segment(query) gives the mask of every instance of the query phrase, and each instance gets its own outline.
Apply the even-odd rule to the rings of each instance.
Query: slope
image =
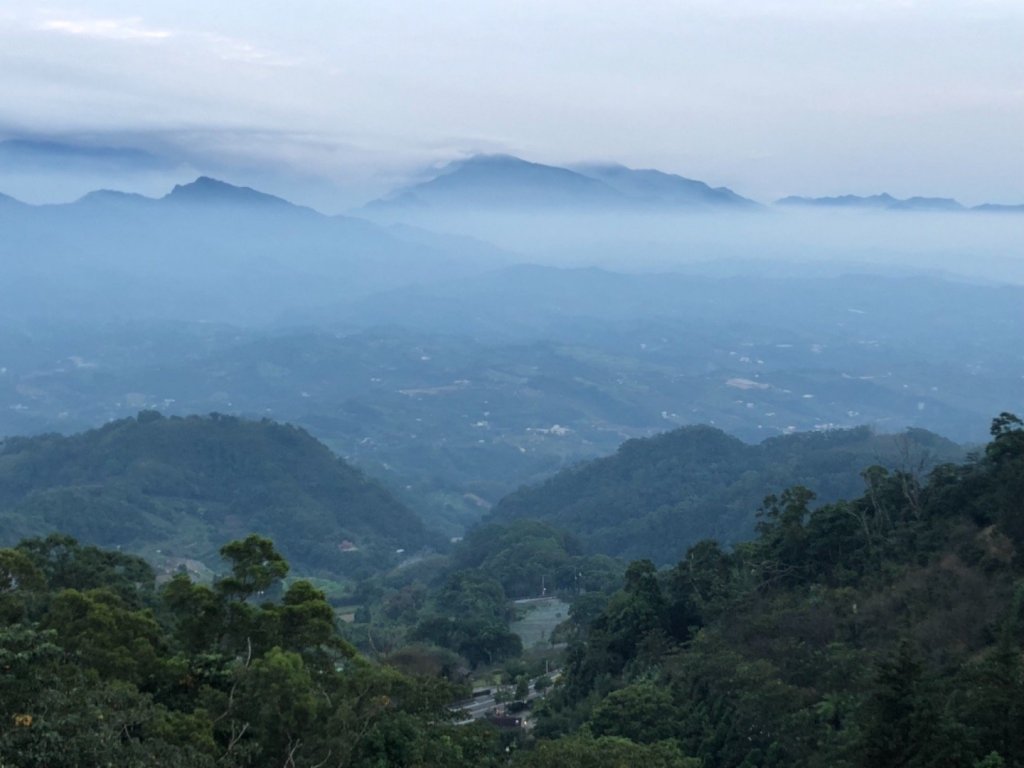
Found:
[[[404,506],[301,429],[268,421],[254,422],[216,414],[206,417],[166,418],[152,411],[69,437],[48,435],[32,438],[10,438],[0,444],[0,543],[11,544],[23,537],[61,531],[88,543],[142,553],[171,568],[185,559],[217,564],[217,548],[225,541],[253,532],[273,538],[299,573],[352,574],[395,559],[395,549],[417,550],[432,541],[419,520]]]
[[[652,169],[633,169],[617,164],[588,164],[573,167],[579,173],[603,182],[622,194],[646,206],[667,208],[692,206],[748,208],[757,207],[757,203],[741,196],[726,187],[713,188],[704,182]]]
[[[158,199],[109,191],[91,193],[71,204],[39,206],[0,204],[0,257],[5,263],[5,280],[0,286],[0,316],[11,318],[73,318],[75,322],[131,317],[265,324],[285,315],[398,287],[466,276],[504,263],[505,257],[498,249],[470,239],[381,226],[356,218],[324,215],[255,190],[202,177]]]
[[[749,445],[710,426],[685,427],[650,438],[626,441],[614,455],[564,470],[540,485],[522,488],[499,501],[489,519],[499,522],[517,518],[536,518],[577,535],[588,551],[630,558],[645,557],[664,563],[676,561],[689,546],[708,537],[732,544],[750,536],[762,498],[797,483],[813,488],[825,502],[858,492],[864,486],[859,473],[869,465],[884,464],[922,471],[936,459],[958,458],[960,451],[954,444],[924,430],[910,430],[900,436],[877,435],[867,428],[801,433],[769,439],[758,445]]]
[[[567,168],[531,162],[509,155],[479,155],[450,163],[431,179],[396,191],[367,205],[369,211],[452,209],[505,211],[548,211],[552,209],[585,211],[618,210],[637,211],[708,206],[746,208],[756,205],[725,188],[713,189],[704,183],[653,170],[634,170],[618,165],[589,165]]]
[[[732,766],[1017,766],[1024,762],[1024,678],[1021,549],[1024,544],[1024,424],[1005,412],[993,422],[991,443],[964,465],[944,464],[918,483],[902,474],[875,475],[867,494],[811,511],[806,489],[793,488],[768,507],[754,539],[728,551],[707,540],[690,549],[675,567],[658,573],[649,561],[629,565],[621,591],[586,614],[575,606],[567,668],[552,702],[535,733],[554,737],[587,725],[595,737],[624,737],[639,743],[671,742],[705,768]]]

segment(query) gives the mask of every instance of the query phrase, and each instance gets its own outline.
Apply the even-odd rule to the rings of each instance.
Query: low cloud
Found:
[[[172,37],[176,34],[172,30],[149,27],[144,25],[140,17],[129,17],[131,18],[51,19],[41,22],[38,27],[40,30],[96,39],[126,41],[161,41]]]

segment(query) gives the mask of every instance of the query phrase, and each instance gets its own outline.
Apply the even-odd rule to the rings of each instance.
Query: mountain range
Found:
[[[967,212],[971,211],[993,213],[1024,213],[1024,205],[1004,205],[987,203],[971,207],[966,206],[951,198],[923,197],[917,196],[903,199],[897,198],[887,193],[868,196],[847,195],[826,197],[811,197],[791,196],[775,201],[774,206],[799,207],[863,209],[898,211]]]
[[[679,211],[754,211],[763,209],[762,205],[725,187],[711,187],[705,182],[653,169],[635,169],[613,163],[580,164],[561,167],[532,162],[507,154],[473,156],[448,163],[426,180],[394,191],[367,204],[363,210],[370,215],[385,213],[423,213],[457,210],[482,212],[579,211],[664,212]],[[968,208],[954,199],[918,196],[902,199],[883,193],[870,196],[845,195],[832,197],[785,197],[772,204],[779,207],[858,208],[893,211],[968,211],[1006,213],[1024,212],[1024,205],[982,204]]]
[[[387,226],[348,216],[328,216],[255,190],[201,177],[157,199],[109,190],[93,192],[70,204],[28,205],[10,199],[0,200],[0,255],[6,274],[0,289],[0,317],[73,317],[80,321],[118,317],[181,319],[263,324],[290,313],[403,286],[470,275],[508,262],[501,249],[470,238],[438,234],[405,226]]]
[[[758,204],[725,188],[713,188],[703,182],[655,170],[637,170],[614,164],[581,165],[568,168],[531,162],[509,155],[478,155],[450,163],[428,180],[396,191],[367,205],[369,211],[448,208],[473,210],[506,209],[527,211],[561,209],[600,210],[655,210],[724,208],[755,209]]]
[[[609,162],[571,164],[560,166],[532,162],[507,154],[480,154],[450,162],[430,174],[426,180],[397,189],[365,205],[361,212],[369,215],[440,208],[455,208],[489,210],[524,209],[638,210],[642,211],[759,209],[762,205],[725,187],[712,187],[704,182],[654,169],[635,169]],[[186,154],[30,138],[0,139],[0,162],[7,171],[32,172],[88,171],[95,179],[110,171],[134,174],[179,172],[193,164]],[[789,196],[776,201],[773,205],[887,210],[972,211],[995,213],[1023,213],[1024,204],[985,203],[968,207],[950,198],[912,197],[901,199],[885,193],[867,196],[849,194],[830,197]],[[188,193],[195,200],[201,199],[194,189]],[[200,177],[201,186],[213,180]]]

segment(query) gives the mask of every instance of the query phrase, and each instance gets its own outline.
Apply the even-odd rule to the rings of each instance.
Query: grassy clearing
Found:
[[[550,598],[545,600],[516,606],[519,613],[519,618],[510,624],[511,631],[519,635],[526,650],[541,647],[549,647],[549,639],[554,628],[568,617],[569,604],[557,598]]]

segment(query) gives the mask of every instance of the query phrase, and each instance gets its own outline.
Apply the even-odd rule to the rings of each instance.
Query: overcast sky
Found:
[[[187,172],[212,167],[307,177],[357,195],[380,191],[425,165],[476,151],[508,151],[541,162],[608,160],[680,173],[766,201],[785,194],[889,193],[953,196],[965,202],[1024,202],[1024,0],[646,0],[636,3],[595,0],[371,0],[230,1],[0,0],[0,137],[39,136],[141,147],[183,158]]]

